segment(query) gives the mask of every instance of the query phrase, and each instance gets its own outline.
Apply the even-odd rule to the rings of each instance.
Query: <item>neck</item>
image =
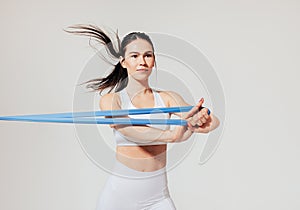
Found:
[[[128,93],[128,94],[132,95],[141,94],[139,93],[143,94],[145,93],[150,89],[151,89],[148,82],[148,78],[147,80],[140,81],[136,80],[129,76],[128,81],[128,83],[126,89]]]

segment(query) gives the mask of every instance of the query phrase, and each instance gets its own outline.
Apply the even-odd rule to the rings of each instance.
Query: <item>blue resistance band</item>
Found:
[[[187,122],[185,120],[177,119],[145,119],[123,118],[94,118],[101,116],[120,116],[133,115],[144,114],[167,113],[186,112],[193,108],[193,106],[181,106],[183,107],[151,108],[136,109],[116,110],[103,111],[85,112],[76,112],[66,113],[48,114],[30,115],[8,116],[0,117],[0,120],[13,121],[19,121],[40,122],[63,123],[93,124],[124,124],[131,125],[154,124],[179,125],[187,125]],[[210,110],[208,110],[208,114],[210,114]]]

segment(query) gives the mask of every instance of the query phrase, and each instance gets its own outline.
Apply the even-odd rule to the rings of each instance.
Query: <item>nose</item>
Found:
[[[142,66],[146,65],[146,62],[144,56],[140,56],[140,65]]]

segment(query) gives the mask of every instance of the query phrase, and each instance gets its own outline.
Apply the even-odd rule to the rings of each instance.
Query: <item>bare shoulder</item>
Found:
[[[181,106],[189,106],[189,104],[185,102],[184,98],[181,95],[174,91],[169,91],[170,90],[166,91],[158,91],[158,92],[164,101],[165,103],[168,107]]]
[[[113,110],[120,109],[121,105],[120,104],[120,98],[118,93],[108,93],[104,95],[100,98],[99,106],[101,110]]]

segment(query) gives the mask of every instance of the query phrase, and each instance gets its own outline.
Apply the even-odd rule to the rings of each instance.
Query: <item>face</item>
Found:
[[[129,75],[130,76],[137,80],[143,80],[148,79],[152,71],[155,61],[154,53],[151,44],[147,41],[143,39],[138,39],[131,42],[126,46],[125,55],[125,56],[121,62],[123,68],[126,68]]]

